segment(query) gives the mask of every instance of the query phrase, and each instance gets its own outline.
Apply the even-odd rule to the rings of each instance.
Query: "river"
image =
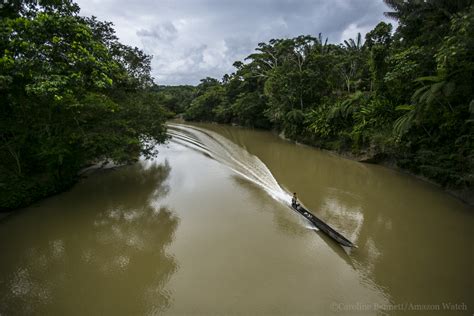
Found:
[[[269,132],[211,124],[186,125],[171,123],[168,130],[173,137],[168,144],[158,146],[159,154],[155,160],[141,161],[133,165],[91,173],[69,191],[47,199],[0,219],[0,315],[386,315],[472,315],[474,311],[474,267],[472,234],[474,225],[474,210],[435,186],[412,177],[380,166],[363,164],[341,158],[326,152],[288,142]],[[293,191],[297,192],[302,203],[359,247],[348,253],[287,206]]]

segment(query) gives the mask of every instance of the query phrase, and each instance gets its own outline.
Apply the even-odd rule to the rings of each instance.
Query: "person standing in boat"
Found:
[[[292,202],[292,206],[296,207],[297,209],[299,206],[299,205],[297,197],[296,192],[293,193]]]

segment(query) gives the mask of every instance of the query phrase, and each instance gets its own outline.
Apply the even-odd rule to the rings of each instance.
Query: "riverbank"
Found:
[[[10,188],[1,192],[0,197],[0,205],[6,205],[10,207],[0,207],[0,220],[19,209],[25,208],[49,197],[63,193],[71,189],[80,179],[85,178],[94,173],[109,170],[113,170],[127,164],[117,164],[107,161],[101,161],[88,164],[78,171],[74,177],[70,177],[67,181],[56,182],[52,179],[44,178],[38,176],[30,180],[29,182],[25,179],[19,179],[17,187],[21,187],[23,190],[14,190],[14,188]]]
[[[36,174],[28,177],[24,176],[17,176],[12,174],[8,180],[8,185],[3,185],[0,191],[0,213],[11,212],[28,206],[40,200],[68,190],[77,182],[77,176],[64,177],[60,180],[48,174]]]
[[[322,150],[324,150],[343,158],[367,164],[376,164],[413,177],[436,186],[440,188],[444,191],[465,203],[474,207],[474,188],[464,188],[456,189],[443,187],[441,184],[429,178],[398,166],[396,159],[385,153],[369,152],[354,153],[348,150],[331,150],[303,142],[305,145]],[[277,133],[278,135],[286,140],[298,143],[298,141],[293,140],[283,137],[281,133]]]
[[[349,152],[340,152],[327,150],[330,152],[337,155],[347,159],[353,160],[361,163],[374,164],[380,165],[387,168],[394,170],[401,173],[409,175],[418,179],[436,186],[440,188],[444,191],[465,203],[469,205],[474,206],[474,189],[454,189],[446,188],[434,181],[422,175],[414,173],[406,169],[399,167],[394,159],[390,159],[390,157],[383,157],[379,159],[368,158],[366,155],[355,155]]]

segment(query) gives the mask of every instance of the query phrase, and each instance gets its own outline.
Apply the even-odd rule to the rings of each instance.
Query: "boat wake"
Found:
[[[168,132],[171,137],[171,141],[199,152],[213,159],[226,166],[239,176],[262,188],[267,193],[276,200],[283,204],[288,205],[292,196],[280,186],[266,165],[256,156],[251,154],[243,148],[217,133],[198,127],[173,123],[168,125]],[[294,211],[303,217],[298,216],[301,220],[305,219],[304,225],[306,229],[325,232],[328,236],[336,241],[343,246],[353,247],[354,245],[342,235],[304,208],[300,208]],[[306,221],[307,219],[311,224],[310,226]]]
[[[238,175],[243,178],[259,186],[275,199],[286,204],[291,200],[291,194],[282,189],[266,165],[256,156],[251,154],[241,147],[222,136],[214,132],[193,126],[171,123],[168,126],[168,134],[172,137],[171,141],[195,150],[225,165]]]

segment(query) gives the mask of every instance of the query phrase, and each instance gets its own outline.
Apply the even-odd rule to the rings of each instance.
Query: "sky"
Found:
[[[389,10],[382,0],[75,0],[81,8],[81,15],[88,16],[94,15],[101,20],[113,22],[120,41],[125,44],[138,47],[148,54],[153,55],[152,66],[152,74],[157,84],[166,85],[198,84],[200,79],[207,77],[221,79],[223,75],[234,71],[232,64],[252,53],[259,42],[267,42],[273,38],[289,38],[301,35],[311,35],[316,36],[320,33],[332,43],[339,43],[346,39],[355,38],[359,31],[363,36],[382,20],[395,24],[392,20],[385,19],[383,12]]]

